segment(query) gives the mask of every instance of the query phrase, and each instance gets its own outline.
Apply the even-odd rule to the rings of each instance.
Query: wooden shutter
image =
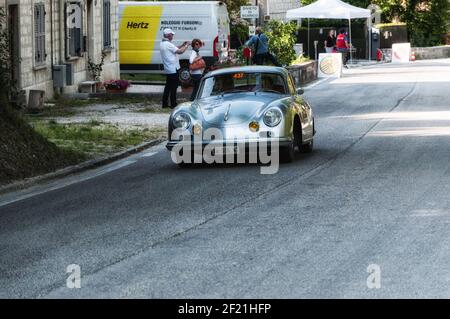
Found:
[[[104,48],[108,48],[111,47],[111,4],[109,0],[104,0],[103,3],[103,44]]]
[[[34,20],[35,52],[35,65],[39,66],[45,64],[46,59],[45,44],[45,7],[44,3],[36,3],[34,7]]]

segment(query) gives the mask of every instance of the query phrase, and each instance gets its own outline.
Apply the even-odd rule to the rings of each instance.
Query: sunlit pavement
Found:
[[[107,166],[21,192],[0,197],[0,256],[0,297],[49,297],[250,298],[323,298],[450,297],[450,97],[450,60],[433,60],[400,65],[384,64],[344,70],[344,78],[327,80],[306,88],[305,95],[314,108],[317,132],[314,153],[300,156],[291,164],[283,164],[276,175],[261,175],[257,165],[218,165],[180,169],[173,163],[162,145]],[[81,288],[69,289],[66,284],[73,274],[65,272],[70,263],[81,266]]]

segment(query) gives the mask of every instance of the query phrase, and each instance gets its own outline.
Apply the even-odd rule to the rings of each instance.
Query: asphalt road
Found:
[[[293,163],[283,164],[276,175],[261,175],[257,165],[217,165],[181,169],[171,162],[169,154],[162,145],[99,169],[0,197],[0,297],[48,297],[249,298],[450,297],[450,60],[435,60],[399,66],[386,64],[346,70],[344,78],[324,81],[306,89],[305,95],[314,108],[317,132],[313,154],[298,156]],[[81,268],[81,289],[66,288],[66,266],[77,263]],[[368,266],[380,269],[380,288],[368,288]]]

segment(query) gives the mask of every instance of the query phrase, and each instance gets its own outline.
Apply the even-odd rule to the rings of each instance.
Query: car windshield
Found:
[[[285,82],[280,74],[272,73],[260,73],[262,72],[252,73],[237,72],[235,73],[227,73],[207,78],[204,80],[198,96],[200,98],[239,92],[270,92],[280,94],[286,94]]]

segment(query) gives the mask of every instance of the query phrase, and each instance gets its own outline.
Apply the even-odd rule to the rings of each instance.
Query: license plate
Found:
[[[215,147],[214,150],[214,154],[217,155],[238,154],[239,154],[239,148],[236,146],[227,146],[223,147],[221,146],[219,147]]]

